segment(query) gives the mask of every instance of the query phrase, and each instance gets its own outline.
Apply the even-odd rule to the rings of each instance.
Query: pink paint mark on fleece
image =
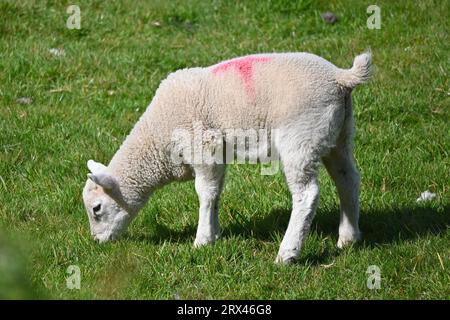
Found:
[[[215,75],[226,71],[232,69],[238,72],[244,84],[247,94],[254,98],[255,93],[255,89],[253,75],[253,68],[255,63],[262,63],[267,62],[271,60],[271,58],[267,57],[248,56],[246,57],[238,58],[223,62],[216,66],[212,71]]]

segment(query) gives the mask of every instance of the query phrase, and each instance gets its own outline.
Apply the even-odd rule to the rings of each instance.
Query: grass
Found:
[[[0,297],[167,299],[251,298],[260,299],[450,299],[450,236],[449,155],[450,145],[449,36],[449,1],[379,1],[382,21],[381,30],[369,30],[366,25],[368,2],[364,1],[169,1],[76,1],[81,10],[81,30],[70,30],[65,27],[67,3],[58,1],[0,1],[0,223],[3,233],[0,244]],[[353,57],[367,48],[372,48],[376,72],[373,82],[354,91],[355,116],[358,128],[355,152],[362,177],[361,221],[365,241],[342,251],[336,248],[339,209],[335,189],[321,168],[321,202],[309,237],[298,263],[291,266],[280,266],[273,263],[289,217],[290,197],[281,174],[261,177],[256,166],[244,165],[230,167],[221,205],[222,238],[216,245],[195,250],[192,246],[195,234],[198,204],[192,183],[172,184],[157,192],[120,242],[98,245],[91,240],[80,194],[87,174],[86,161],[91,158],[107,163],[151,100],[160,82],[170,72],[183,67],[209,65],[228,58],[255,52],[308,51],[320,55],[341,67],[350,67]],[[81,290],[69,290],[66,285],[67,267],[76,264],[81,270]],[[381,289],[367,289],[367,267],[377,265],[381,270]],[[333,25],[325,24],[319,15],[326,11],[334,11],[340,19]],[[414,200],[426,189],[438,194],[434,200],[419,204]],[[65,55],[57,58],[48,52],[52,48],[64,48]],[[31,97],[32,104],[17,103],[19,97]]]

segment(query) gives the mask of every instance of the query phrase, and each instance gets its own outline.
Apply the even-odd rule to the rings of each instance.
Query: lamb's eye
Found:
[[[94,216],[97,216],[98,215],[101,208],[101,204],[99,204],[94,207],[93,208],[93,212]]]

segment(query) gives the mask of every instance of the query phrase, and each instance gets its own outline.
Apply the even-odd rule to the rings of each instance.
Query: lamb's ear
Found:
[[[112,197],[118,202],[123,201],[119,183],[116,178],[107,172],[107,167],[100,163],[98,163],[90,159],[87,164],[89,169],[92,172],[87,175],[90,180],[91,180],[96,184],[100,186]]]
[[[100,173],[105,171],[106,167],[106,166],[100,163],[96,162],[93,160],[88,160],[87,165],[90,172],[95,174]]]
[[[102,187],[106,190],[111,192],[113,194],[119,194],[120,190],[119,185],[114,177],[107,173],[89,173],[87,177],[93,181],[93,182]]]

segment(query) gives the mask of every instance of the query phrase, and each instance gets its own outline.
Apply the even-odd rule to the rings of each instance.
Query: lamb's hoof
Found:
[[[292,251],[286,251],[282,252],[279,252],[276,258],[275,263],[280,264],[286,265],[291,264],[295,262],[297,258],[297,253],[296,253]]]
[[[337,247],[340,249],[341,249],[360,240],[361,238],[361,234],[359,233],[355,234],[345,235],[340,235],[337,243]]]
[[[213,244],[215,242],[216,238],[215,236],[211,237],[204,237],[196,238],[194,242],[194,247],[197,248],[207,245]]]

